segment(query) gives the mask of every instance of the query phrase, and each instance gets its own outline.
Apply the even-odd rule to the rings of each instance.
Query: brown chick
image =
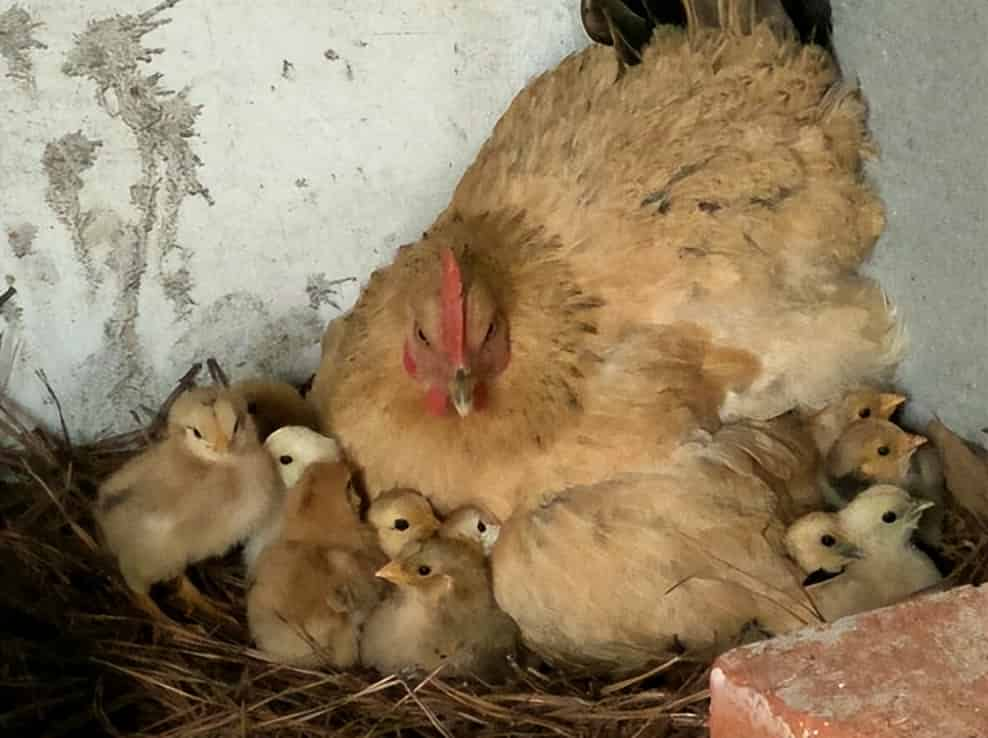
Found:
[[[180,395],[169,410],[166,438],[124,465],[100,486],[95,515],[109,548],[117,557],[121,572],[143,608],[159,617],[161,613],[148,594],[151,585],[183,574],[186,565],[223,554],[256,531],[280,501],[284,489],[271,459],[258,441],[256,429],[242,397],[218,387],[193,388]],[[190,604],[213,609],[184,576],[178,593]]]
[[[280,428],[288,426],[301,426],[317,430],[319,426],[319,419],[315,407],[305,400],[297,389],[288,383],[270,380],[256,379],[237,382],[230,387],[231,391],[244,397],[249,412],[254,418],[261,441]]]
[[[509,667],[507,657],[517,654],[518,630],[513,620],[498,608],[493,595],[486,561],[479,546],[467,541],[436,537],[407,549],[401,558],[392,562],[378,572],[378,576],[396,585],[397,589],[367,620],[361,642],[361,658],[364,664],[386,674],[406,670],[432,671],[443,664],[443,675],[495,680],[504,677]]]
[[[374,530],[360,519],[361,498],[355,491],[351,470],[343,460],[310,462],[297,483],[286,494],[278,538],[262,550],[255,564],[253,582],[247,597],[248,624],[258,648],[279,662],[302,666],[329,665],[340,668],[352,666],[358,659],[358,629],[382,597],[384,586],[373,574],[387,560],[376,544]],[[279,451],[304,455],[309,431],[293,428],[274,433],[268,440],[278,439]],[[292,438],[300,443],[292,447]]]
[[[450,538],[468,541],[479,545],[485,556],[489,557],[500,534],[501,524],[499,519],[484,508],[474,505],[468,505],[453,511],[444,521],[439,530],[439,537]]]
[[[869,418],[888,420],[897,408],[908,399],[903,395],[883,392],[870,388],[861,388],[849,392],[839,399],[807,417],[806,422],[820,453],[825,457],[837,440],[853,422]]]
[[[436,517],[428,500],[418,492],[410,489],[398,488],[384,493],[377,497],[370,506],[367,515],[368,521],[376,531],[379,545],[382,551],[391,559],[397,558],[406,545],[423,541],[429,538],[439,529],[440,523]]]
[[[296,484],[310,465],[319,462],[338,462],[342,457],[341,450],[335,440],[302,426],[287,426],[272,433],[264,443],[264,447],[275,462],[285,488],[289,489]],[[243,557],[250,578],[254,563],[265,546],[278,537],[281,527],[283,508],[278,506],[269,518],[246,543]]]
[[[940,542],[944,512],[943,479],[938,455],[933,448],[919,448],[928,442],[925,437],[908,433],[889,421],[869,419],[854,422],[834,445],[827,457],[821,490],[827,503],[837,509],[843,508],[863,490],[875,484],[884,483],[900,486],[913,495],[934,503],[924,515],[919,534],[925,542],[936,545]]]

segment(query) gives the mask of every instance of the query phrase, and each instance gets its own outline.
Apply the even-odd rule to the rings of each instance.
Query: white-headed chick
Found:
[[[486,509],[476,505],[467,505],[454,510],[443,522],[439,530],[440,537],[449,538],[455,538],[473,542],[480,545],[485,556],[489,557],[500,533],[501,525],[500,520]]]
[[[440,523],[436,517],[428,500],[418,492],[407,488],[396,488],[383,493],[372,502],[368,510],[367,519],[377,532],[379,545],[389,559],[396,559],[406,545],[423,541],[429,538],[439,529]]]
[[[402,556],[378,571],[377,575],[398,587],[366,621],[361,641],[361,661],[385,674],[409,670],[430,672],[442,664],[444,676],[471,676],[486,680],[497,680],[505,675],[509,667],[507,658],[517,654],[518,630],[513,620],[498,608],[493,596],[487,563],[479,546],[472,542],[436,536],[406,549]]]
[[[358,634],[362,623],[378,603],[385,589],[374,573],[387,560],[377,545],[374,530],[359,518],[362,501],[354,486],[353,474],[344,460],[311,462],[286,495],[278,538],[262,549],[253,569],[253,579],[247,598],[248,625],[257,647],[278,662],[302,666],[329,665],[342,669],[356,664],[358,657]],[[281,435],[281,450],[301,455],[286,442],[290,434]]]
[[[157,616],[163,616],[148,592],[152,584],[182,575],[179,592],[189,605],[216,612],[184,576],[186,565],[223,554],[256,532],[280,502],[284,489],[270,456],[264,451],[242,397],[216,386],[190,389],[178,396],[169,411],[166,437],[123,466],[100,486],[95,515],[110,550],[116,555],[122,575],[144,609]]]
[[[825,457],[839,437],[857,420],[870,419],[888,420],[899,406],[907,400],[906,396],[900,394],[884,392],[871,388],[861,388],[850,392],[818,411],[805,417],[807,426],[821,455]]]
[[[944,485],[938,452],[931,447],[921,448],[928,442],[925,437],[908,433],[894,424],[881,420],[865,420],[853,423],[834,445],[826,460],[821,489],[827,503],[836,509],[843,507],[861,491],[874,484],[892,484],[906,489],[911,495],[934,503],[924,515],[920,525],[920,536],[924,542],[938,546],[941,539],[944,514]]]
[[[341,451],[337,442],[333,439],[303,426],[287,426],[272,433],[264,443],[264,447],[274,461],[285,488],[288,489],[297,483],[307,468],[312,464],[318,462],[335,462],[341,460]],[[265,522],[247,542],[244,548],[243,557],[250,579],[254,564],[261,551],[273,540],[278,537],[281,525],[283,508],[279,505]]]
[[[295,387],[285,382],[260,379],[251,379],[232,384],[229,390],[244,397],[249,412],[254,418],[260,438],[263,442],[274,432],[281,428],[291,426],[301,426],[316,430],[319,426],[319,419],[315,407],[307,401]]]
[[[873,486],[861,493],[846,507],[837,514],[850,539],[863,549],[866,558],[854,568],[854,574],[865,579],[884,605],[893,603],[941,581],[942,576],[932,561],[913,544],[913,537],[923,514],[933,503],[910,496],[908,492],[893,485],[882,484]]]
[[[820,614],[829,621],[882,604],[874,599],[870,585],[855,575],[854,567],[861,566],[865,555],[862,549],[850,541],[836,513],[814,512],[802,516],[788,528],[785,538],[786,549],[805,575],[804,587]]]

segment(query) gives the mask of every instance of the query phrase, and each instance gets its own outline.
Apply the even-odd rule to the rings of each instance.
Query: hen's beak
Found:
[[[849,543],[839,542],[835,548],[838,554],[843,557],[853,559],[861,559],[865,558],[865,554],[863,550],[857,546]]]
[[[406,581],[407,578],[399,561],[392,561],[374,573],[375,576],[396,584],[400,584]]]
[[[457,369],[454,377],[449,384],[449,397],[456,411],[460,417],[465,417],[472,411],[474,386],[474,380],[467,370],[461,367]]]
[[[892,393],[882,393],[879,398],[880,412],[882,417],[889,417],[896,408],[907,400],[906,396]]]

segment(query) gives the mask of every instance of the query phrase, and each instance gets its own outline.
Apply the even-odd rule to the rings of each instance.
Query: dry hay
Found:
[[[100,549],[90,509],[99,481],[154,438],[163,425],[160,410],[143,430],[75,447],[63,422],[58,433],[30,429],[0,396],[0,563],[3,573],[0,596],[3,703],[0,725],[4,735],[93,736],[100,734],[158,736],[269,736],[311,738],[330,736],[663,736],[683,738],[706,735],[708,656],[675,655],[642,676],[613,684],[585,676],[516,668],[513,682],[497,687],[442,679],[441,672],[423,679],[383,678],[371,672],[326,672],[295,669],[271,664],[250,647],[243,614],[244,582],[235,556],[195,568],[193,576],[205,593],[237,614],[238,626],[198,619],[165,605],[178,623],[154,627],[133,605],[111,559]],[[958,562],[954,582],[982,581],[988,562],[980,527],[952,511],[948,555]]]

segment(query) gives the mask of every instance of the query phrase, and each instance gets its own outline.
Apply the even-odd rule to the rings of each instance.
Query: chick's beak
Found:
[[[907,443],[909,449],[912,450],[916,449],[922,446],[928,442],[928,440],[926,437],[918,435],[911,435]]]
[[[448,387],[449,393],[449,397],[457,413],[461,417],[465,417],[472,411],[474,387],[475,381],[466,368],[461,367],[456,370],[454,377],[450,382]]]
[[[839,542],[835,548],[838,554],[842,557],[859,560],[865,558],[864,550],[855,545],[848,543]]]
[[[884,393],[880,395],[879,403],[882,416],[885,417],[889,416],[897,407],[905,402],[907,398],[903,395],[891,393]]]
[[[218,430],[215,438],[214,447],[214,451],[221,453],[225,452],[229,449],[230,440],[222,430]]]
[[[375,573],[375,576],[395,584],[400,584],[406,581],[407,578],[399,561],[391,561]]]
[[[935,506],[935,502],[927,500],[922,501],[918,501],[914,504],[909,513],[909,518],[910,522],[915,522],[919,520],[925,511]]]

